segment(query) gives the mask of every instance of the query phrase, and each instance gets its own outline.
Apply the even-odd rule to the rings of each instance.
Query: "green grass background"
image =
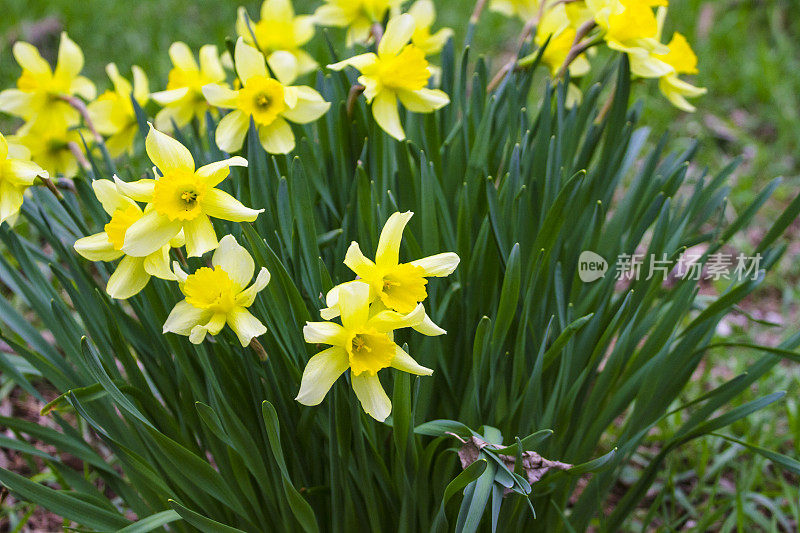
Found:
[[[687,36],[699,55],[698,84],[708,88],[708,95],[697,100],[698,113],[685,114],[671,107],[651,82],[637,83],[637,96],[645,101],[645,122],[657,133],[670,129],[676,149],[694,139],[703,143],[698,162],[715,170],[741,154],[745,162],[733,176],[732,211],[745,208],[758,190],[776,175],[787,178],[775,206],[797,194],[800,170],[800,25],[797,0],[672,0],[666,35],[676,28]],[[225,38],[232,35],[237,2],[206,0],[0,0],[0,88],[12,86],[19,72],[9,50],[15,39],[33,39],[48,18],[61,24],[86,52],[85,72],[101,89],[108,86],[103,67],[112,60],[126,73],[133,63],[142,66],[151,78],[151,91],[163,88],[169,68],[167,49],[171,42],[181,39],[194,48],[210,42],[223,47]],[[785,476],[766,461],[749,455],[737,461],[741,450],[720,439],[707,439],[691,444],[670,459],[667,470],[652,497],[652,515],[644,508],[638,515],[644,527],[656,520],[666,528],[704,531],[714,523],[719,530],[797,530],[800,511],[796,478]],[[800,415],[796,398],[800,375],[795,365],[782,368],[760,382],[741,402],[768,392],[788,389],[787,402],[736,424],[730,432],[751,442],[795,456],[800,452]],[[766,319],[769,311],[789,325],[797,323],[796,303],[799,299],[796,238],[781,274],[771,281],[764,295],[749,310]],[[522,24],[487,12],[475,36],[477,50],[498,59],[512,50]],[[738,374],[754,353],[729,352],[712,355],[686,397],[692,397]],[[462,40],[473,0],[440,0],[440,23],[454,27]],[[745,321],[732,321],[729,337],[758,336],[765,342],[774,343],[785,329],[754,326]],[[54,56],[58,36],[52,35],[40,43]],[[314,4],[308,1],[297,1],[299,12],[310,12]],[[658,429],[668,434],[678,423],[674,419]],[[6,134],[14,123],[0,117],[0,126]],[[258,13],[258,2],[244,2],[252,14]],[[634,464],[626,475],[634,480],[638,472]],[[658,451],[643,449],[644,459]],[[312,46],[320,50],[323,45],[319,37]],[[747,249],[747,235],[743,237],[742,249]]]

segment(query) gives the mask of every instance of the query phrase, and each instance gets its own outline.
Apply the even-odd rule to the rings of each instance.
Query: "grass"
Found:
[[[776,175],[785,175],[789,184],[783,191],[795,190],[800,176],[800,98],[800,43],[800,21],[790,9],[795,0],[673,0],[666,35],[676,28],[687,35],[697,50],[701,70],[696,83],[708,88],[709,94],[697,101],[698,113],[689,115],[671,108],[652,83],[640,84],[638,90],[645,103],[645,121],[656,131],[670,129],[680,145],[696,138],[703,144],[698,161],[716,170],[740,154],[746,162],[734,176],[733,209],[745,207],[759,188]],[[5,0],[0,25],[0,86],[9,87],[19,73],[10,53],[10,44],[17,38],[32,39],[42,27],[41,20],[56,19],[83,48],[87,59],[85,72],[102,87],[108,86],[103,69],[108,61],[116,61],[125,71],[130,64],[139,64],[149,73],[153,90],[160,89],[169,68],[166,50],[174,40],[183,40],[194,48],[209,42],[220,43],[232,33],[237,2],[169,0],[133,2],[46,0]],[[655,524],[665,529],[723,530],[793,530],[800,521],[797,479],[789,478],[765,460],[752,454],[741,455],[740,446],[718,437],[691,442],[669,460],[667,473],[652,492],[653,510],[642,509],[639,519],[644,529]],[[785,366],[762,379],[738,401],[743,403],[771,391],[788,390],[787,400],[733,425],[728,433],[748,442],[794,456],[800,454],[800,406],[796,400],[800,374],[796,366]],[[739,373],[752,353],[719,351],[685,392],[688,399]],[[479,49],[495,56],[509,49],[522,25],[488,13],[475,39]],[[751,309],[775,308],[786,317],[800,298],[792,282],[800,277],[797,267],[787,263],[782,277],[771,282],[776,297],[751,303]],[[460,37],[473,2],[469,0],[450,1],[439,21],[457,28]],[[760,326],[734,326],[730,337],[769,336],[775,328]],[[667,420],[657,431],[670,432],[680,421]],[[40,43],[53,50],[58,37],[48,36]],[[309,12],[310,2],[298,2],[299,10]],[[257,3],[246,2],[251,13],[257,13]],[[634,464],[629,473],[634,480],[637,472]]]

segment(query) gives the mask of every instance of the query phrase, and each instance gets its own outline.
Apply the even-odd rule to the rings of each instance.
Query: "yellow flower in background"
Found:
[[[120,193],[112,180],[100,179],[91,183],[94,193],[103,208],[112,218],[105,226],[103,232],[82,238],[75,242],[74,247],[79,254],[90,261],[112,261],[123,258],[108,280],[106,291],[112,297],[118,299],[127,299],[140,292],[148,283],[152,275],[167,280],[177,279],[170,268],[169,252],[171,245],[177,247],[183,244],[181,235],[176,236],[172,243],[163,246],[151,254],[140,257],[125,255],[122,249],[126,233],[129,227],[143,217],[144,213],[135,201]]]
[[[347,27],[346,43],[348,47],[356,43],[364,44],[369,41],[371,34],[371,28],[373,24],[382,22],[388,12],[399,8],[405,0],[325,0],[324,4],[315,11],[314,18],[317,23],[324,26]]]
[[[697,58],[686,39],[682,34],[675,32],[671,40],[668,44],[669,52],[661,58],[673,68],[674,72],[660,78],[659,83],[660,90],[673,105],[686,112],[694,112],[696,108],[685,99],[687,98],[697,97],[706,93],[707,89],[695,86],[680,79],[678,74],[697,74]]]
[[[212,267],[203,267],[188,276],[175,262],[174,270],[185,298],[173,308],[163,327],[163,333],[170,332],[186,336],[195,344],[201,343],[207,335],[217,335],[227,323],[235,333],[242,346],[248,346],[254,338],[266,333],[266,327],[246,309],[253,304],[257,294],[269,283],[270,275],[266,268],[261,268],[254,283],[248,287],[254,275],[254,261],[250,255],[236,240],[232,235],[226,235],[220,242],[212,257]]]
[[[261,7],[261,19],[255,22],[250,19],[244,6],[239,8],[236,25],[237,34],[248,44],[257,48],[264,53],[271,68],[278,78],[290,84],[298,77],[315,69],[318,64],[310,55],[300,48],[314,37],[314,17],[310,15],[296,15],[291,0],[265,0]]]
[[[47,173],[38,165],[30,160],[30,152],[26,147],[15,144],[8,143],[4,136],[0,133],[0,225],[6,222],[13,226],[22,205],[25,191],[32,185],[37,177],[47,177]]]
[[[370,287],[370,301],[378,301],[386,308],[402,313],[409,313],[427,298],[426,286],[428,277],[444,277],[450,275],[461,261],[458,255],[452,252],[442,253],[406,263],[400,263],[399,254],[403,231],[413,215],[411,211],[403,213],[397,212],[389,217],[381,232],[374,262],[364,256],[357,242],[353,241],[347,251],[344,263],[365,283]],[[327,308],[321,311],[323,318],[330,319],[338,315],[341,308],[339,297],[342,284],[329,291],[326,297]],[[424,335],[438,335],[446,333],[425,314],[422,321],[412,327]]]
[[[440,52],[448,40],[453,34],[453,30],[449,28],[443,28],[432,34],[431,29],[434,23],[436,16],[435,6],[432,0],[418,0],[408,9],[408,14],[412,16],[415,22],[415,29],[411,39],[412,44],[423,51],[427,55],[434,55]]]
[[[540,7],[540,0],[490,0],[489,9],[510,17],[517,16],[525,21],[532,19],[538,15]]]
[[[184,42],[176,42],[169,47],[169,54],[173,67],[170,71],[166,90],[152,94],[151,98],[164,107],[155,117],[155,125],[159,130],[171,131],[173,121],[180,129],[196,118],[204,125],[206,112],[212,110],[202,94],[202,86],[212,83],[225,83],[225,74],[216,45],[204,45],[199,52],[199,65],[189,47]]]
[[[78,173],[79,164],[74,151],[80,151],[83,144],[81,136],[77,130],[68,126],[62,121],[58,120],[48,123],[36,120],[22,127],[16,135],[12,137],[13,142],[20,144],[29,150],[31,159],[45,170],[52,176],[60,175],[67,178],[73,177]]]
[[[234,152],[241,149],[252,118],[257,128],[259,139],[264,149],[270,153],[288,153],[295,148],[295,137],[288,121],[303,124],[314,121],[327,112],[330,106],[317,91],[307,86],[287,86],[269,76],[264,56],[259,51],[245,43],[240,37],[235,48],[235,67],[242,84],[241,90],[232,90],[222,85],[210,84],[203,88],[205,98],[216,107],[234,109],[221,119],[216,129],[216,143],[223,151]]]
[[[428,113],[447,105],[450,101],[448,95],[440,90],[425,88],[432,74],[423,51],[409,42],[415,30],[415,22],[411,15],[403,14],[393,18],[388,22],[386,31],[378,46],[378,53],[369,53],[358,55],[344,61],[327,66],[333,70],[341,70],[348,66],[353,66],[362,73],[358,80],[365,88],[364,95],[372,105],[373,116],[380,127],[390,135],[399,140],[405,139],[405,133],[398,112],[398,100],[410,111],[420,113]]]
[[[576,30],[568,14],[565,4],[560,3],[545,11],[537,28],[535,43],[540,47],[550,40],[541,58],[541,62],[549,68],[552,75],[556,75],[566,59],[571,49],[576,36]],[[590,66],[588,59],[583,53],[569,65],[570,77],[580,77],[588,73]]]
[[[125,233],[121,251],[132,256],[147,256],[160,250],[183,230],[188,256],[198,257],[218,246],[216,233],[209,217],[236,222],[254,221],[262,210],[249,209],[229,194],[215,187],[229,175],[231,166],[247,166],[247,161],[239,156],[206,165],[197,169],[190,151],[178,141],[151,127],[145,143],[148,156],[162,174],[154,179],[144,179],[132,182],[124,182],[115,176],[117,187],[120,193],[134,200],[147,203],[143,216],[128,227]]]
[[[673,68],[662,60],[662,56],[668,52],[668,48],[659,41],[658,21],[652,7],[666,4],[666,0],[587,0],[586,5],[591,10],[598,25],[604,32],[604,38],[608,47],[629,54],[631,72],[637,76],[645,78],[658,78],[669,73]]]
[[[14,44],[13,53],[22,70],[16,89],[10,89],[0,92],[0,110],[28,121],[27,127],[31,127],[34,122],[53,123],[64,123],[71,126],[79,122],[79,113],[61,97],[79,96],[91,101],[96,95],[94,84],[88,79],[80,75],[84,62],[84,56],[79,46],[67,36],[66,32],[62,32],[56,66],[54,71],[33,45],[21,41]]]
[[[342,286],[339,291],[339,307],[341,311],[341,325],[334,322],[307,322],[303,330],[304,337],[307,343],[324,344],[332,346],[313,356],[308,362],[302,377],[300,389],[296,400],[302,404],[311,406],[320,404],[335,381],[349,368],[352,386],[365,412],[380,422],[385,420],[391,412],[391,403],[383,388],[377,375],[380,370],[390,367],[416,375],[431,375],[433,371],[420,365],[393,340],[392,332],[397,329],[414,326],[422,321],[424,314],[423,305],[417,305],[408,315],[389,310],[375,312],[370,307],[370,287],[364,283],[356,281]]]
[[[97,99],[89,104],[88,111],[96,130],[101,134],[109,137],[106,141],[106,147],[112,157],[117,157],[125,153],[131,154],[133,149],[134,141],[139,128],[131,98],[135,99],[139,106],[144,107],[149,100],[150,96],[148,80],[142,69],[135,65],[132,67],[133,79],[133,84],[121,76],[116,65],[112,63],[106,66],[106,71],[113,84],[113,90],[109,90],[100,95]]]

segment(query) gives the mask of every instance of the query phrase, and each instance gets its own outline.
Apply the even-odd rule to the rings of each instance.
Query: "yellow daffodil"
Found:
[[[489,7],[490,10],[500,13],[509,17],[517,16],[522,19],[527,21],[537,16],[540,8],[540,0],[490,0]]]
[[[679,78],[678,74],[697,74],[697,58],[686,39],[682,34],[675,32],[668,46],[669,52],[661,58],[673,68],[674,72],[661,77],[659,81],[659,89],[671,103],[683,111],[694,112],[696,108],[686,100],[686,98],[699,97],[707,92],[706,88],[697,87]]]
[[[378,52],[362,54],[327,67],[335,70],[341,70],[348,66],[353,66],[362,73],[358,80],[365,88],[364,94],[368,102],[372,103],[372,113],[379,126],[390,135],[399,140],[405,139],[405,133],[401,123],[398,111],[398,99],[410,112],[429,113],[450,103],[448,95],[440,90],[425,88],[431,76],[431,70],[422,50],[409,42],[415,30],[415,22],[411,15],[403,14],[393,18],[388,22],[386,31],[378,46]]]
[[[79,120],[79,113],[62,97],[79,96],[91,101],[96,96],[95,87],[91,81],[80,75],[84,62],[84,56],[79,46],[63,32],[61,38],[56,66],[54,71],[33,45],[21,41],[14,44],[13,53],[22,70],[16,89],[9,89],[0,93],[0,110],[22,118],[29,122],[29,126],[36,122],[41,122],[45,124],[60,123],[75,125]]]
[[[25,191],[32,185],[37,177],[47,177],[47,173],[38,165],[30,160],[30,153],[28,149],[20,145],[8,143],[4,136],[0,133],[0,225],[7,221],[11,226],[15,221],[22,205]]]
[[[248,346],[252,340],[266,332],[266,327],[246,309],[253,303],[257,294],[269,283],[270,275],[266,268],[261,268],[254,283],[248,287],[254,275],[254,261],[248,252],[230,235],[225,235],[213,255],[210,267],[203,267],[188,276],[175,262],[174,270],[185,298],[173,308],[163,327],[163,333],[170,332],[186,336],[195,344],[201,343],[207,334],[215,336],[227,323],[236,334],[242,346]]]
[[[296,15],[291,0],[265,0],[261,7],[261,19],[256,22],[251,21],[244,6],[239,8],[236,26],[237,33],[246,43],[259,49],[264,53],[271,68],[278,78],[290,83],[299,76],[314,70],[318,64],[308,53],[301,49],[314,36],[314,17],[310,15]]]
[[[171,270],[169,256],[170,244],[166,244],[156,251],[146,256],[140,257],[125,255],[122,249],[126,233],[130,226],[145,215],[135,201],[118,192],[113,180],[102,179],[91,182],[94,193],[103,208],[112,218],[104,227],[105,231],[77,240],[74,245],[75,250],[82,256],[91,261],[112,261],[122,258],[119,264],[109,279],[106,288],[108,294],[117,299],[126,299],[140,292],[148,283],[152,275],[167,280],[177,279]],[[171,244],[176,247],[182,246],[182,236],[178,235]]]
[[[550,39],[540,61],[551,69],[553,75],[559,72],[571,49],[576,36],[576,29],[572,24],[565,5],[560,3],[545,11],[537,28],[535,42],[540,48]],[[590,66],[588,59],[583,53],[569,65],[570,77],[580,77],[588,73]]]
[[[662,56],[668,52],[668,48],[660,42],[658,35],[658,21],[652,7],[659,5],[666,5],[666,0],[587,0],[586,5],[594,15],[595,21],[604,32],[604,38],[608,47],[629,54],[631,72],[637,76],[645,78],[656,78],[667,75],[673,68],[662,60]]]
[[[148,156],[162,174],[154,179],[144,179],[132,182],[124,182],[115,176],[117,187],[120,193],[134,200],[147,203],[142,217],[130,225],[125,233],[121,251],[128,255],[141,257],[150,255],[161,249],[183,230],[188,256],[199,256],[219,246],[210,217],[236,222],[254,221],[262,210],[249,209],[229,194],[215,187],[229,175],[231,166],[247,166],[247,161],[239,156],[206,165],[197,169],[190,151],[178,141],[151,127],[145,143]]]
[[[100,95],[97,100],[89,104],[88,111],[96,130],[101,134],[109,137],[106,141],[106,146],[113,158],[126,153],[132,153],[135,137],[138,132],[138,124],[131,98],[135,99],[139,106],[144,107],[150,98],[148,79],[142,69],[135,65],[132,67],[133,79],[133,84],[121,76],[116,65],[112,63],[106,66],[106,71],[113,84],[113,90],[109,90]]]
[[[390,367],[416,375],[431,375],[433,371],[420,365],[393,340],[392,330],[413,326],[421,322],[425,313],[422,305],[417,305],[408,315],[389,310],[374,311],[370,306],[370,286],[357,281],[343,285],[339,291],[339,307],[341,311],[341,325],[334,322],[307,322],[303,330],[304,337],[307,343],[324,344],[332,346],[313,356],[308,362],[302,377],[300,389],[296,400],[305,405],[319,405],[335,381],[349,368],[352,386],[365,412],[380,422],[385,420],[391,412],[391,403],[382,386],[377,374],[382,369]]]
[[[403,231],[413,215],[411,211],[403,213],[397,212],[389,217],[380,234],[375,261],[374,262],[364,256],[357,242],[352,242],[347,251],[344,262],[360,279],[370,287],[370,301],[380,302],[386,308],[402,313],[409,313],[427,298],[427,277],[444,277],[450,275],[458,265],[460,260],[457,254],[451,252],[443,253],[406,263],[399,263],[399,252]],[[341,309],[339,297],[342,284],[329,291],[326,297],[327,308],[322,310],[323,318],[330,319],[338,315]],[[422,321],[413,326],[418,332],[428,335],[438,335],[446,333],[425,314]]]
[[[31,160],[48,172],[51,177],[59,175],[69,178],[74,177],[80,168],[75,152],[80,151],[83,144],[81,136],[77,130],[68,126],[61,120],[55,120],[49,123],[37,121],[24,126],[13,138],[14,142],[24,146],[30,151]]]
[[[205,100],[202,91],[203,86],[212,83],[222,84],[225,80],[225,74],[216,45],[204,45],[199,52],[199,66],[189,46],[182,42],[176,42],[169,47],[169,54],[173,67],[170,71],[166,90],[152,94],[151,98],[164,107],[156,116],[155,123],[158,130],[171,131],[173,121],[180,129],[196,118],[200,121],[201,127],[205,122],[205,113],[212,109]]]
[[[214,106],[234,109],[220,120],[216,132],[216,143],[223,151],[234,152],[241,148],[252,118],[257,128],[259,139],[264,149],[270,153],[288,153],[295,148],[295,137],[288,121],[304,124],[316,120],[326,112],[330,106],[317,91],[307,86],[287,86],[269,76],[264,57],[259,51],[245,43],[240,37],[235,47],[234,58],[236,70],[243,87],[236,91],[215,83],[202,88],[206,98]]]
[[[348,29],[346,38],[347,46],[351,46],[356,43],[365,44],[370,40],[372,24],[381,23],[389,10],[394,10],[400,7],[404,0],[325,0],[325,3],[316,10],[314,17],[317,23],[324,26],[347,27]]]
[[[415,22],[415,29],[411,39],[412,44],[423,51],[427,55],[434,55],[440,52],[448,40],[453,34],[453,30],[449,28],[442,28],[434,33],[430,32],[436,17],[435,7],[432,0],[418,0],[408,9],[408,14],[412,16]]]

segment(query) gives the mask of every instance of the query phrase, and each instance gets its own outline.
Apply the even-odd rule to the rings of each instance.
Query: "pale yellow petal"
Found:
[[[202,46],[199,52],[200,66],[201,71],[206,78],[218,82],[224,81],[225,77],[224,69],[221,63],[218,51],[217,46],[211,44]]]
[[[121,180],[115,175],[115,185],[118,193],[131,199],[142,202],[148,202],[152,200],[155,186],[155,180],[147,178],[131,182],[125,182]]]
[[[391,403],[382,386],[377,375],[369,375],[365,372],[358,375],[353,375],[351,379],[352,386],[365,412],[382,423],[391,413]]]
[[[119,209],[125,209],[136,206],[138,207],[135,201],[119,191],[118,187],[113,181],[106,179],[99,179],[93,181],[91,185],[96,197],[105,211],[111,216]],[[119,181],[126,186],[130,184]],[[150,182],[155,180],[146,180]]]
[[[190,151],[177,140],[157,130],[151,124],[149,132],[146,138],[146,150],[148,155],[151,160],[159,169],[164,174],[175,171],[194,172],[195,168],[195,164]]]
[[[173,221],[154,210],[144,214],[138,221],[132,224],[126,231],[122,251],[131,256],[144,257],[155,252],[168,243],[181,229],[180,221]]]
[[[144,258],[136,257],[124,256],[114,272],[110,277],[108,281],[106,291],[112,298],[119,299],[127,299],[141,291],[146,286],[150,279],[150,275],[144,270]]]
[[[398,54],[406,44],[408,44],[413,34],[415,27],[415,22],[413,17],[407,13],[390,18],[383,36],[380,41],[378,48],[378,55],[382,57],[385,56],[393,56]]]
[[[307,343],[316,344],[343,345],[347,338],[347,333],[341,325],[331,322],[307,322],[303,328],[303,334],[304,338]]]
[[[375,263],[362,254],[358,242],[352,241],[345,255],[344,264],[361,278],[368,278],[375,269]],[[327,305],[331,306],[332,305],[329,301]]]
[[[177,68],[187,71],[198,71],[198,65],[190,48],[183,42],[178,41],[172,44],[169,49],[168,53],[173,65]]]
[[[264,211],[263,209],[257,210],[249,208],[244,205],[238,200],[231,195],[219,189],[210,189],[205,194],[202,201],[202,210],[209,216],[214,218],[236,222],[251,222],[255,221],[260,213]]]
[[[423,366],[418,363],[406,352],[397,345],[395,356],[390,365],[394,368],[411,374],[428,376],[433,374],[433,370]]]
[[[402,104],[410,111],[420,113],[428,113],[446,106],[450,101],[449,96],[441,90],[423,88],[415,91],[402,90],[398,90],[398,96]]]
[[[408,210],[407,212],[396,212],[391,215],[385,224],[380,235],[376,255],[376,264],[380,267],[396,266],[399,262],[399,253],[403,232],[414,213]]]
[[[343,70],[346,66],[351,66],[361,71],[366,67],[373,65],[379,60],[376,54],[370,52],[352,57],[337,63],[327,65],[327,68],[336,71]]]
[[[201,178],[208,186],[213,187],[222,182],[230,173],[230,166],[247,167],[248,165],[247,160],[240,156],[236,156],[230,158],[205,165],[201,167],[196,171],[196,175]]]
[[[237,307],[227,315],[226,320],[228,324],[237,336],[242,346],[245,347],[249,345],[253,339],[258,337],[266,333],[267,329],[253,314],[243,307]]]
[[[318,353],[309,360],[303,372],[300,389],[296,398],[299,403],[310,406],[318,405],[324,398],[334,383],[349,367],[347,352],[339,347],[333,347]]]
[[[245,248],[240,245],[232,235],[226,235],[220,240],[219,245],[214,252],[212,258],[212,265],[222,268],[229,276],[233,282],[237,291],[244,289],[250,282],[253,276],[255,266],[252,258]]]
[[[267,286],[270,280],[271,276],[267,268],[262,267],[259,272],[254,283],[249,287],[243,291],[237,296],[236,301],[237,304],[243,307],[249,307],[253,302],[257,294]]]
[[[284,85],[289,85],[295,81],[299,74],[299,67],[296,56],[288,51],[277,51],[270,54],[267,59],[267,64],[279,82]]]
[[[198,325],[207,323],[213,315],[212,311],[205,310],[194,307],[184,300],[174,306],[163,326],[163,333],[171,332],[181,335],[188,336],[193,328]]]
[[[195,219],[184,221],[183,226],[184,233],[186,240],[186,250],[189,257],[199,257],[218,246],[218,242],[212,222],[205,214],[202,214]]]
[[[275,154],[286,154],[292,151],[295,147],[295,139],[293,131],[287,122],[283,118],[279,117],[267,126],[258,126],[259,139],[262,146],[268,153]]]
[[[405,133],[399,117],[397,102],[397,97],[393,91],[384,90],[377,93],[372,102],[372,110],[373,116],[380,127],[387,133],[399,141],[405,140]]]
[[[90,236],[79,239],[74,243],[74,248],[78,254],[90,261],[111,261],[119,258],[125,255],[120,251],[116,250],[105,232],[101,232]]]
[[[234,53],[235,65],[238,76],[244,85],[252,77],[264,77],[268,76],[265,58],[257,49],[245,43],[240,37],[237,41]]]
[[[242,148],[247,133],[250,125],[250,119],[248,115],[238,109],[232,111],[226,115],[219,121],[215,135],[215,140],[219,148],[224,151],[230,153],[238,151]]]
[[[13,47],[13,54],[18,64],[25,70],[37,75],[48,75],[52,73],[51,68],[47,61],[42,58],[37,48],[29,43],[21,41],[17,41]]]
[[[168,245],[163,247],[159,250],[151,254],[144,258],[144,268],[147,273],[158,278],[166,280],[175,280],[177,279],[170,266],[170,261],[169,252],[170,248]]]
[[[424,335],[429,336],[436,336],[443,335],[447,333],[447,331],[443,329],[433,322],[431,318],[426,314],[422,322],[411,327],[416,331]]]
[[[456,253],[450,252],[438,254],[410,262],[412,265],[422,267],[425,271],[424,276],[444,277],[452,273],[457,267],[460,261],[459,257]]]
[[[425,315],[425,311],[424,306],[420,303],[409,313],[404,315],[395,311],[389,310],[380,311],[368,320],[368,327],[373,328],[382,333],[387,333],[396,329],[417,326],[423,322]]]
[[[204,96],[208,102],[210,104],[217,107],[228,108],[236,108],[239,92],[219,84],[210,84],[203,86],[202,91]]]
[[[318,92],[310,87],[306,86],[297,86],[292,88],[296,90],[297,98],[297,103],[292,109],[288,109],[281,113],[283,117],[292,122],[303,124],[311,122],[318,119],[327,112],[331,105],[330,102],[326,102]]]
[[[342,324],[349,330],[353,331],[361,329],[366,324],[369,317],[369,285],[362,283],[352,283],[350,284],[342,285],[339,290],[338,304],[341,316]]]

